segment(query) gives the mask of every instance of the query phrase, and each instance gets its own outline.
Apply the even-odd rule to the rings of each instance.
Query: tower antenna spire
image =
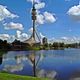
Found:
[[[35,3],[35,0],[33,0],[33,3]]]
[[[35,6],[35,0],[33,0],[33,6]]]

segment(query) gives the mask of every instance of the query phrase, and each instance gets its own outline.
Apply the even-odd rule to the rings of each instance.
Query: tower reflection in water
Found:
[[[26,64],[23,63],[23,61],[28,62],[28,65],[29,63],[32,67],[33,72],[32,70],[34,78],[36,75],[36,70],[40,61],[43,59],[43,55],[41,54],[36,55],[36,53],[37,52],[33,51],[32,52],[28,54],[24,54],[20,52],[20,53],[15,55],[14,56],[15,52],[13,54],[11,53],[12,54],[7,53],[9,54],[4,54],[3,57],[3,63],[4,65],[3,70],[8,72],[12,72],[19,71],[23,70],[23,69]],[[2,63],[2,57],[0,57],[0,63]]]
[[[30,54],[24,55],[17,55],[15,58],[17,63],[20,64],[22,60],[27,60],[32,67],[33,72],[32,70],[33,74],[34,78],[36,75],[36,70],[37,72],[39,62],[42,61],[43,57],[44,58],[42,54],[36,54],[35,50],[34,52],[33,50]]]
[[[22,69],[27,70],[29,69],[25,69],[24,68],[27,68],[27,66],[25,67],[25,65],[31,64],[29,65],[33,68],[32,69],[30,68],[32,71],[34,78],[35,76],[37,77],[41,77],[45,78],[43,77],[54,78],[55,77],[57,73],[56,72],[56,71],[51,70],[53,71],[46,71],[46,70],[42,68],[40,70],[40,65],[39,64],[43,62],[46,57],[48,57],[48,55],[44,54],[43,55],[43,51],[39,53],[35,51],[32,51],[26,54],[24,53],[26,52],[24,52],[20,51],[22,52],[17,53],[19,52],[14,52],[13,54],[13,52],[9,54],[9,53],[4,55],[3,57],[3,61],[7,64],[4,64],[3,70],[11,73],[12,71],[12,73],[19,72],[19,71],[24,72],[22,71],[24,70]],[[12,62],[10,64],[7,62]],[[24,63],[25,61],[26,63],[27,64]]]

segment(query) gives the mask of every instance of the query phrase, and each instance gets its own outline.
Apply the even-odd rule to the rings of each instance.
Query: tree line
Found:
[[[76,43],[66,44],[62,42],[55,42],[50,44],[50,43],[36,44],[35,44],[31,46],[27,43],[24,43],[18,40],[15,40],[11,43],[7,42],[7,40],[1,40],[0,38],[0,50],[9,50],[7,51],[12,50],[40,50],[44,49],[42,50],[49,49],[54,49],[52,50],[56,49],[60,49],[71,48],[80,48],[80,43]]]

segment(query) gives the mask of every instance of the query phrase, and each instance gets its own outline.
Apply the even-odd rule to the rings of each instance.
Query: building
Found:
[[[47,44],[48,42],[47,38],[45,36],[42,40],[43,45]]]

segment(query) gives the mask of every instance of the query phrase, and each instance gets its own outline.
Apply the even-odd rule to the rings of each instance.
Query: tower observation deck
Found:
[[[35,1],[33,0],[33,4],[32,13],[32,23],[33,29],[32,34],[28,40],[24,41],[24,43],[27,43],[31,45],[38,43],[40,43],[40,39],[36,30],[36,26],[35,28],[36,24],[36,20],[37,18],[36,13],[37,15],[35,5]]]

